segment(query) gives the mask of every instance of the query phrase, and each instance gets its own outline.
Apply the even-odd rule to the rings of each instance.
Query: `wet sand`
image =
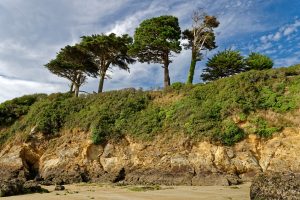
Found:
[[[55,200],[59,199],[74,200],[87,200],[91,199],[110,200],[186,200],[184,199],[193,200],[211,200],[209,199],[218,200],[249,200],[250,183],[246,183],[238,186],[160,186],[160,188],[156,190],[147,190],[147,188],[143,189],[137,186],[119,186],[95,184],[81,184],[67,185],[65,186],[66,190],[62,191],[54,191],[54,186],[44,186],[44,188],[48,189],[51,193],[37,194],[32,194],[1,198],[1,199],[16,200]]]

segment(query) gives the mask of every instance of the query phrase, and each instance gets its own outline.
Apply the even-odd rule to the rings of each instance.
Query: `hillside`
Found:
[[[39,94],[24,96],[0,104],[0,164],[2,177],[13,176],[24,176],[27,180],[38,176],[51,181],[58,179],[67,182],[106,180],[113,181],[125,180],[131,182],[178,184],[211,184],[229,182],[239,179],[246,180],[258,171],[275,170],[284,170],[300,171],[300,161],[296,154],[299,149],[300,99],[300,65],[291,67],[261,71],[251,71],[205,84],[187,85],[176,83],[164,91],[143,91],[132,89],[107,92],[100,94],[82,95],[76,99],[69,94],[53,94],[49,95]]]

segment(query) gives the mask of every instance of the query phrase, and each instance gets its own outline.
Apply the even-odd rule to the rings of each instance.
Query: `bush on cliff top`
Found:
[[[269,110],[279,113],[286,113],[299,107],[300,93],[300,66],[260,71],[251,71],[205,84],[199,84],[192,87],[184,84],[178,84],[169,90],[152,92],[150,91],[124,90],[107,92],[102,94],[83,95],[78,98],[74,98],[68,94],[52,94],[47,97],[35,95],[22,97],[20,102],[29,99],[27,103],[14,103],[18,109],[6,109],[5,113],[14,116],[8,119],[1,115],[2,124],[6,126],[0,130],[0,142],[2,143],[18,132],[28,133],[32,127],[46,134],[56,134],[62,129],[78,128],[84,131],[91,131],[94,143],[100,143],[113,138],[118,138],[127,134],[140,139],[150,139],[157,134],[166,132],[173,133],[183,133],[188,134],[193,138],[206,138],[227,145],[231,145],[243,139],[247,133],[239,127],[238,121],[233,120],[234,116],[242,116],[243,120],[247,119],[256,128],[249,133],[255,133],[263,137],[268,137],[281,128],[270,124],[267,119],[249,119],[257,110]],[[169,100],[164,103],[159,103],[159,99],[167,95],[181,97],[173,101]],[[0,105],[3,111],[12,103],[8,101]]]
[[[29,110],[31,105],[35,103],[38,100],[47,96],[44,94],[35,94],[33,95],[27,95],[7,101],[1,104],[0,105],[0,127],[3,126],[11,125],[13,123],[22,116],[27,114]]]

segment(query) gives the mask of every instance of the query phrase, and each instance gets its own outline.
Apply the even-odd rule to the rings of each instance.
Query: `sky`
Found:
[[[0,102],[27,94],[40,93],[66,92],[69,87],[69,83],[66,79],[58,77],[50,73],[44,66],[49,60],[55,58],[56,53],[63,47],[67,45],[72,45],[80,41],[80,36],[113,32],[119,35],[127,33],[132,36],[136,27],[145,19],[163,15],[174,15],[178,18],[182,30],[190,28],[192,24],[191,16],[194,9],[203,8],[208,14],[217,16],[221,24],[216,30],[216,39],[218,47],[214,50],[205,53],[206,59],[218,52],[229,48],[241,51],[242,55],[247,55],[251,52],[257,52],[265,54],[273,59],[275,67],[288,66],[300,63],[300,0],[178,0],[54,0],[0,0]],[[113,68],[110,72],[111,78],[106,80],[104,86],[105,91],[132,87],[136,88],[153,89],[163,87],[163,70],[159,64],[145,64],[137,63],[130,66],[130,73]],[[174,54],[173,61],[170,65],[170,72],[171,82],[185,82],[187,77],[191,54],[190,50],[184,50],[179,54]],[[97,91],[98,80],[89,78],[87,83],[80,89],[88,92]],[[194,78],[195,82],[201,82],[200,77],[201,72],[205,65],[205,58],[203,62],[198,62]]]

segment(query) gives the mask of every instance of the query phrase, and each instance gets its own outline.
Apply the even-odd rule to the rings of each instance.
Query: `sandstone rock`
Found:
[[[41,148],[37,145],[32,145],[33,141],[29,143],[17,144],[13,143],[3,148],[0,154],[0,180],[20,178],[25,180],[36,178],[54,184],[59,181],[65,184],[90,181],[105,182],[125,181],[129,183],[183,185],[225,185],[238,184],[243,181],[251,181],[257,173],[272,171],[289,171],[300,172],[300,159],[298,155],[300,151],[300,138],[299,129],[285,131],[267,140],[251,135],[244,140],[231,147],[220,146],[206,141],[192,142],[184,135],[177,136],[173,135],[166,136],[160,135],[152,141],[138,141],[128,136],[118,141],[110,141],[105,145],[93,145],[89,133],[78,131],[67,131],[48,141],[40,142]],[[123,168],[126,173],[121,176],[119,175]]]
[[[250,191],[250,196],[251,200],[256,200],[260,199],[269,200],[282,200],[296,200],[300,199],[300,174],[296,174],[288,172],[287,173],[283,173],[275,172],[277,173],[272,173],[260,174],[255,178],[251,186]]]

